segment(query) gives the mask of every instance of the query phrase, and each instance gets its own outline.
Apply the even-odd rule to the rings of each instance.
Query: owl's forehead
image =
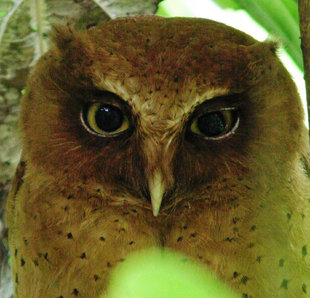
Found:
[[[155,111],[161,110],[164,115],[173,112],[175,117],[184,113],[184,109],[189,109],[203,101],[213,97],[230,93],[235,83],[233,79],[245,63],[239,52],[241,44],[245,46],[255,43],[255,40],[243,33],[222,24],[205,19],[173,18],[169,19],[148,16],[133,18],[122,18],[111,21],[89,30],[89,36],[95,52],[95,57],[92,68],[92,75],[93,81],[97,87],[117,94],[132,105],[142,107],[146,110]]]

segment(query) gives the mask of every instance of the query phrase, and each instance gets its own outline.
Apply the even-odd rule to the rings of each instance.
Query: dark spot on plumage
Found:
[[[91,28],[92,27],[96,26],[97,24],[97,22],[93,22],[93,23],[86,24],[86,28],[87,30]]]
[[[235,271],[234,273],[233,271],[233,278],[237,278],[239,275],[239,273]]]
[[[302,255],[305,256],[307,255],[307,245],[304,245],[302,248]]]
[[[185,231],[187,229],[187,225],[184,225],[183,228]]]
[[[300,160],[304,169],[305,172],[308,178],[310,178],[310,169],[308,161],[305,156],[302,155],[300,158]]]
[[[44,255],[44,259],[47,260],[48,260],[48,255],[47,251]]]
[[[86,185],[87,184],[87,180],[88,180],[87,176],[84,176],[83,179],[83,184]]]
[[[115,219],[114,222],[119,222],[119,219]]]
[[[252,225],[254,226],[251,226],[250,230],[253,231],[257,230],[256,229],[256,225]]]
[[[69,239],[72,239],[73,237],[72,233],[70,231],[67,235],[68,240]]]
[[[105,241],[105,238],[103,237],[98,238],[101,240],[99,241]]]
[[[94,276],[94,280],[96,281],[100,278],[99,277],[96,273]]]
[[[192,233],[191,232],[190,237],[195,238],[197,235],[197,233]]]
[[[249,277],[247,276],[243,276],[241,279],[241,283],[245,285],[246,285],[247,281],[248,283]]]
[[[73,293],[73,295],[77,296],[79,293],[78,289],[74,288]]]
[[[262,259],[262,256],[258,256],[256,260],[258,263],[261,263]]]
[[[86,254],[87,253],[83,252],[80,257],[81,259],[85,259],[86,258]]]
[[[21,266],[24,266],[25,265],[25,261],[22,257],[21,259]]]
[[[241,219],[239,217],[235,217],[232,219],[233,223],[234,224],[235,224]]]
[[[281,286],[279,287],[286,289],[288,289],[288,284],[289,280],[285,279],[283,279],[281,283]]]
[[[18,250],[19,249],[15,248],[14,255],[16,258],[18,251]]]
[[[231,242],[235,240],[235,238],[233,237],[228,237],[224,239],[226,240],[225,241]]]
[[[71,194],[69,195],[68,195],[67,199],[69,200],[75,197],[73,196],[75,195]]]
[[[129,244],[129,245],[133,245],[134,243],[134,241],[130,241]]]
[[[208,260],[206,260],[203,262],[209,266],[213,263],[211,261],[207,259]]]
[[[20,161],[20,163],[19,163],[15,173],[15,177],[13,181],[13,186],[15,182],[16,184],[15,190],[13,196],[15,197],[17,194],[24,181],[23,178],[25,173],[26,167],[26,162],[24,161]]]
[[[181,235],[179,238],[178,236],[177,242],[178,242],[182,241],[183,237]]]

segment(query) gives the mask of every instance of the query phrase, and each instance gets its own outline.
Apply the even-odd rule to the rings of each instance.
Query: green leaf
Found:
[[[292,0],[279,0],[270,2],[270,0],[231,0],[227,1],[221,0],[216,0],[214,1],[224,8],[239,9],[244,9],[262,26],[274,36],[280,39],[283,45],[300,69],[303,69],[302,54],[300,47],[300,38],[299,40],[300,33],[299,29],[298,8],[296,1]]]

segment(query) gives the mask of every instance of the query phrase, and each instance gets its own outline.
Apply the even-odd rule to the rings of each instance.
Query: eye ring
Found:
[[[88,102],[82,109],[80,113],[80,119],[82,124],[87,131],[92,134],[101,137],[116,137],[127,132],[130,128],[130,123],[129,118],[126,112],[120,107],[116,105],[108,103],[96,102]]]
[[[217,141],[225,139],[233,135],[236,131],[240,124],[240,119],[238,111],[236,108],[229,108],[231,107],[212,111],[208,112],[195,117],[190,123],[189,128],[191,133],[199,137],[201,137],[207,140],[215,140]],[[205,126],[205,129],[199,128],[199,124],[201,126]]]

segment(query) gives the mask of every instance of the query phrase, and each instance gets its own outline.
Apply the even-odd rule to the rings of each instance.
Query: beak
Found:
[[[165,192],[165,183],[164,183],[162,174],[159,170],[155,170],[155,171],[149,178],[148,182],[151,199],[153,214],[155,216],[157,216],[159,212],[164,192]]]

